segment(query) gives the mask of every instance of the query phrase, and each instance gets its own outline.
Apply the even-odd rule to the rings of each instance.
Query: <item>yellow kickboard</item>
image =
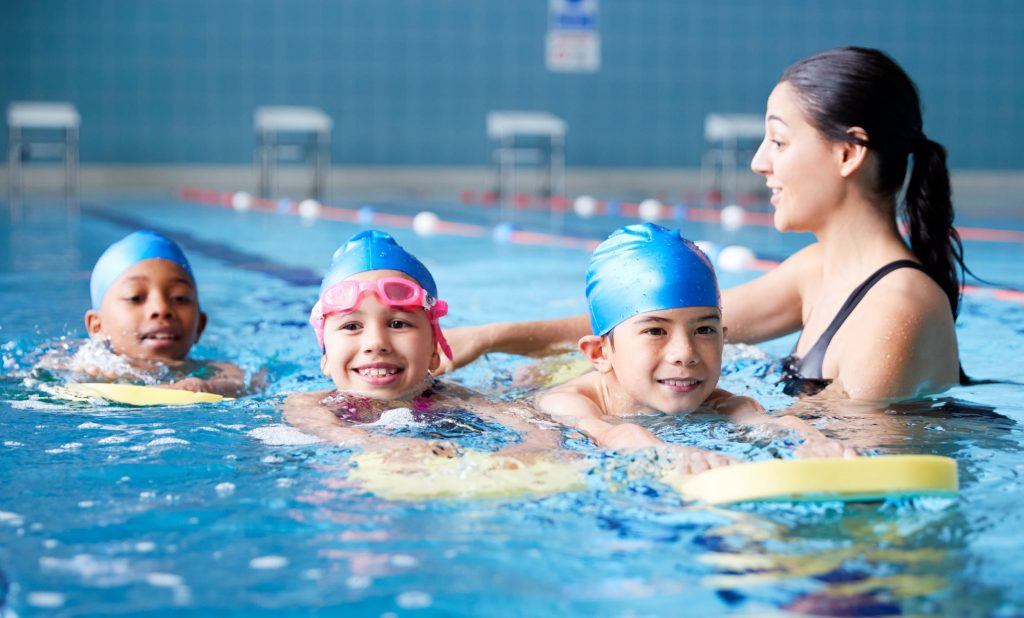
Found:
[[[693,476],[670,474],[663,479],[686,499],[712,504],[722,504],[751,501],[823,501],[827,500],[860,501],[883,499],[889,497],[930,495],[953,496],[958,490],[957,461],[947,457],[932,455],[891,455],[848,459],[770,460],[711,469]]]
[[[114,402],[137,406],[170,405],[184,405],[200,403],[215,403],[230,399],[217,394],[138,385],[97,383],[71,383],[64,387],[71,395],[90,397],[100,397]]]
[[[357,465],[349,471],[348,478],[357,482],[366,490],[380,497],[393,500],[459,499],[502,498],[528,495],[542,496],[585,488],[582,462],[572,462],[541,460],[527,463],[509,456],[469,451],[451,459],[432,455],[397,461],[388,454],[373,452],[356,455],[351,460]]]

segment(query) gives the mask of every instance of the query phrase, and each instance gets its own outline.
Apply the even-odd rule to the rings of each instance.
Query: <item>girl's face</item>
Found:
[[[374,293],[365,293],[360,303],[351,313],[329,315],[324,324],[324,353],[321,360],[321,367],[324,375],[331,378],[339,391],[351,392],[378,399],[396,399],[415,394],[431,371],[437,368],[440,362],[431,324],[424,309],[399,310],[383,305]],[[350,278],[357,281],[368,281],[395,275],[414,281],[402,273],[377,270],[357,274]]]
[[[768,100],[765,124],[765,136],[751,163],[752,171],[765,177],[767,186],[771,191],[771,203],[775,209],[774,224],[779,231],[814,231],[823,226],[834,206],[842,200],[845,186],[839,173],[836,159],[837,149],[808,121],[801,108],[797,92],[788,82],[781,82],[775,87]]]

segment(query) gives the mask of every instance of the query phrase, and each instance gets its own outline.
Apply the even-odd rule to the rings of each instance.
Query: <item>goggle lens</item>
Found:
[[[400,281],[384,281],[381,287],[386,298],[391,301],[397,303],[414,303],[418,293],[418,288],[411,283]]]

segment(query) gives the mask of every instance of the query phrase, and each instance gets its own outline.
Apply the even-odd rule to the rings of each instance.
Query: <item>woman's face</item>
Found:
[[[837,163],[837,149],[809,122],[800,106],[797,92],[788,82],[781,82],[775,87],[768,100],[765,122],[765,137],[752,160],[751,168],[755,173],[765,176],[767,186],[771,192],[771,203],[775,209],[774,224],[779,231],[816,231],[823,226],[834,206],[841,201],[844,188]]]

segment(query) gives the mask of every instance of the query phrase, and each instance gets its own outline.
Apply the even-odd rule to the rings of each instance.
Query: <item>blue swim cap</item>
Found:
[[[107,248],[96,263],[91,274],[90,287],[92,306],[94,310],[98,310],[110,286],[127,270],[139,262],[149,259],[158,258],[172,262],[182,267],[195,284],[195,279],[189,264],[183,252],[177,244],[163,236],[154,232],[145,230],[134,232]]]
[[[620,323],[638,314],[651,311],[698,306],[720,307],[720,297],[713,265],[694,243],[682,237],[678,230],[671,230],[652,223],[628,225],[614,232],[597,247],[590,261],[586,277],[586,291],[593,333],[604,336]]]
[[[373,270],[393,270],[401,272],[411,277],[433,297],[437,298],[437,290],[435,282],[428,269],[416,258],[400,246],[390,234],[376,230],[365,230],[354,235],[334,253],[331,265],[321,284],[320,296],[334,284],[358,273]]]

